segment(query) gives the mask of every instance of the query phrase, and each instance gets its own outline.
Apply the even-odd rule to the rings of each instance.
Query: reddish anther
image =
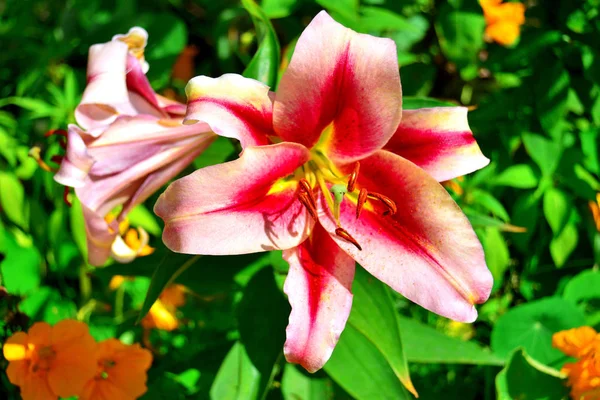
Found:
[[[301,179],[299,182],[301,190],[306,194],[309,201],[310,201],[311,205],[315,210],[316,208],[316,200],[314,196],[312,188],[309,183],[306,179]]]
[[[350,193],[354,191],[356,182],[360,168],[360,163],[356,161],[354,168],[353,172],[352,172],[348,181],[347,188],[348,192]]]
[[[55,155],[51,157],[51,161],[58,164],[61,164],[64,158],[64,156],[59,155]]]
[[[388,197],[384,195],[378,193],[370,192],[372,193],[368,193],[368,198],[375,199],[380,201],[389,209],[383,213],[385,214],[383,215],[394,215],[397,211],[397,207],[394,201],[392,200]]]
[[[47,137],[54,135],[61,135],[66,137],[67,135],[67,131],[63,129],[53,129],[55,130],[50,130],[46,132],[44,136]]]
[[[313,206],[307,194],[303,192],[302,192],[298,194],[298,197],[299,201],[303,204],[311,216],[315,221],[316,222],[318,221],[317,212],[316,208]]]
[[[357,220],[359,218],[364,205],[367,201],[368,193],[367,189],[363,188],[362,188],[359,193],[357,202],[356,211],[356,216]]]
[[[68,197],[69,193],[69,187],[65,186],[64,188],[63,195],[63,200],[68,207],[69,207],[73,206]]]
[[[344,229],[340,227],[338,227],[335,231],[336,235],[346,240],[354,245],[357,249],[362,251],[362,248],[354,238]]]

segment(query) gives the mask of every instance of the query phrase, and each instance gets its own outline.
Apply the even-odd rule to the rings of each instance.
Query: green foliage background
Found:
[[[260,9],[253,1],[161,0],[140,1],[80,0],[7,0],[0,3],[0,284],[0,342],[36,321],[56,322],[67,317],[86,321],[97,340],[115,336],[128,343],[142,341],[142,328],[135,323],[173,276],[194,292],[180,311],[183,326],[175,332],[152,331],[150,341],[158,353],[149,374],[149,390],[143,399],[400,399],[412,397],[402,385],[410,375],[421,399],[561,399],[567,392],[558,371],[567,358],[551,347],[551,333],[585,324],[600,329],[600,237],[589,209],[600,189],[599,133],[600,129],[600,0],[528,0],[527,20],[518,43],[508,48],[483,41],[485,23],[480,5],[475,0],[262,0]],[[62,151],[55,137],[44,138],[44,132],[73,123],[73,111],[84,88],[87,49],[139,24],[151,34],[145,58],[150,62],[149,80],[157,91],[171,90],[181,95],[186,82],[171,78],[172,65],[187,43],[198,47],[194,73],[217,76],[227,72],[242,73],[274,86],[302,28],[322,9],[355,31],[393,38],[397,45],[406,108],[454,104],[474,106],[468,120],[483,151],[492,161],[490,166],[465,178],[452,194],[471,220],[483,244],[496,283],[490,300],[479,308],[480,318],[471,326],[453,323],[426,311],[397,295],[359,268],[354,286],[354,307],[347,327],[325,370],[313,375],[285,362],[282,353],[289,306],[281,290],[287,267],[277,252],[244,256],[192,258],[167,252],[160,240],[161,225],[150,211],[156,196],[130,214],[131,223],[150,231],[156,252],[127,265],[114,264],[97,270],[85,264],[85,231],[77,202],[69,209],[62,200],[62,188],[27,155],[31,146],[41,146],[46,161]],[[235,144],[220,138],[189,170],[236,157]],[[0,398],[18,399],[18,392],[0,372]],[[136,276],[115,292],[107,288],[112,275]],[[8,363],[0,359],[0,371]]]

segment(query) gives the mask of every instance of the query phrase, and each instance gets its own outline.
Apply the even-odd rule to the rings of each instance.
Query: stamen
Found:
[[[356,182],[360,168],[360,163],[356,161],[353,172],[351,174],[347,184],[347,189],[350,193],[354,191]]]
[[[51,157],[51,161],[58,164],[61,164],[64,158],[64,156],[59,155],[55,155]]]
[[[397,207],[394,201],[392,200],[388,197],[384,195],[377,193],[371,192],[369,193],[368,193],[367,197],[371,199],[375,199],[380,201],[389,209],[384,212],[384,215],[394,215],[397,211]]]
[[[367,201],[368,193],[367,189],[363,188],[362,188],[359,193],[357,202],[356,211],[356,219],[358,219],[359,218],[364,205]]]
[[[334,197],[334,207],[333,211],[334,217],[339,226],[340,206],[348,189],[344,185],[338,184],[334,184],[336,185],[331,186],[330,191]]]
[[[68,197],[69,193],[69,187],[67,186],[64,187],[63,196],[63,200],[68,207],[71,207],[72,205],[72,204]]]
[[[355,239],[344,229],[340,227],[338,227],[335,231],[336,235],[346,240],[354,245],[357,249],[362,251],[361,247]]]
[[[303,192],[302,192],[298,194],[298,197],[299,201],[303,204],[311,216],[315,221],[316,222],[318,222],[317,212],[315,207],[312,204],[307,194]]]
[[[303,178],[299,182],[301,190],[306,194],[308,199],[310,202],[312,207],[316,209],[316,200],[314,196],[312,188],[310,184],[307,180]]]
[[[41,158],[40,154],[41,150],[39,147],[35,146],[29,150],[28,155],[33,158],[42,169],[48,172],[56,173],[57,169],[51,167]]]
[[[47,137],[54,135],[60,135],[66,137],[67,137],[67,131],[63,129],[53,129],[55,130],[50,130],[46,132],[44,136]]]

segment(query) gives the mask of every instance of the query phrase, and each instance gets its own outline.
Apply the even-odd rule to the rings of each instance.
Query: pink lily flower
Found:
[[[207,124],[183,125],[182,120],[185,113],[185,105],[159,96],[152,89],[145,75],[148,66],[142,55],[148,35],[144,29],[135,27],[126,35],[117,35],[108,43],[94,45],[90,48],[88,64],[88,83],[81,102],[75,110],[75,116],[79,126],[70,125],[66,134],[67,140],[66,153],[54,178],[57,182],[73,188],[82,205],[86,226],[89,264],[102,266],[110,256],[112,247],[114,258],[121,262],[132,261],[136,253],[129,251],[125,257],[122,253],[118,233],[118,225],[133,207],[141,203],[180,172],[216,138]],[[109,223],[106,217],[116,206],[122,206],[120,214]]]
[[[490,294],[493,279],[485,263],[483,250],[467,218],[439,182],[480,169],[490,161],[481,154],[468,126],[466,108],[456,107],[413,110],[401,113],[401,87],[394,41],[353,32],[334,21],[326,12],[319,13],[302,34],[276,94],[257,81],[230,74],[214,79],[202,76],[191,80],[187,88],[188,100],[187,124],[205,120],[217,134],[239,139],[244,149],[238,160],[201,169],[171,184],[158,200],[154,210],[165,222],[164,243],[175,252],[214,255],[238,254],[281,249],[290,266],[284,288],[292,307],[284,350],[287,361],[300,364],[311,373],[321,368],[329,358],[349,317],[352,300],[351,288],[356,263],[409,299],[434,312],[456,320],[470,322],[476,319],[475,304],[484,302]]]

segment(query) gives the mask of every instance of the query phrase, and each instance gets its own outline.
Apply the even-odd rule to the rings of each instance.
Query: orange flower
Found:
[[[176,316],[176,310],[185,304],[185,297],[186,289],[183,285],[173,284],[166,288],[161,294],[156,302],[152,306],[148,313],[142,321],[142,326],[147,329],[150,329],[154,328],[169,331],[175,330],[179,326],[179,322]]]
[[[502,0],[480,0],[480,4],[483,10],[487,26],[485,32],[486,36],[500,44],[505,46],[513,44],[520,35],[520,26],[524,24],[525,20],[525,7],[523,3],[513,2],[502,3]]]
[[[52,327],[44,322],[35,323],[27,332],[18,332],[9,338],[3,346],[4,357],[10,362],[6,372],[10,382],[20,387],[23,400],[56,400],[59,396],[65,398],[78,395],[88,380],[94,376],[96,369],[96,361],[95,357],[96,343],[90,334],[86,324],[72,320],[63,320]]]
[[[90,379],[79,396],[79,400],[135,400],[146,392],[147,371],[152,363],[152,354],[148,350],[140,348],[140,344],[126,345],[116,339],[109,339],[99,343],[96,354],[97,368],[95,377]]]
[[[567,355],[573,357],[578,358],[578,361],[571,363],[566,363],[563,367],[561,371],[568,375],[568,380],[567,385],[571,387],[571,398],[575,400],[600,400],[600,336],[592,327],[582,327],[559,332],[553,335],[552,342],[553,347],[557,348]]]

